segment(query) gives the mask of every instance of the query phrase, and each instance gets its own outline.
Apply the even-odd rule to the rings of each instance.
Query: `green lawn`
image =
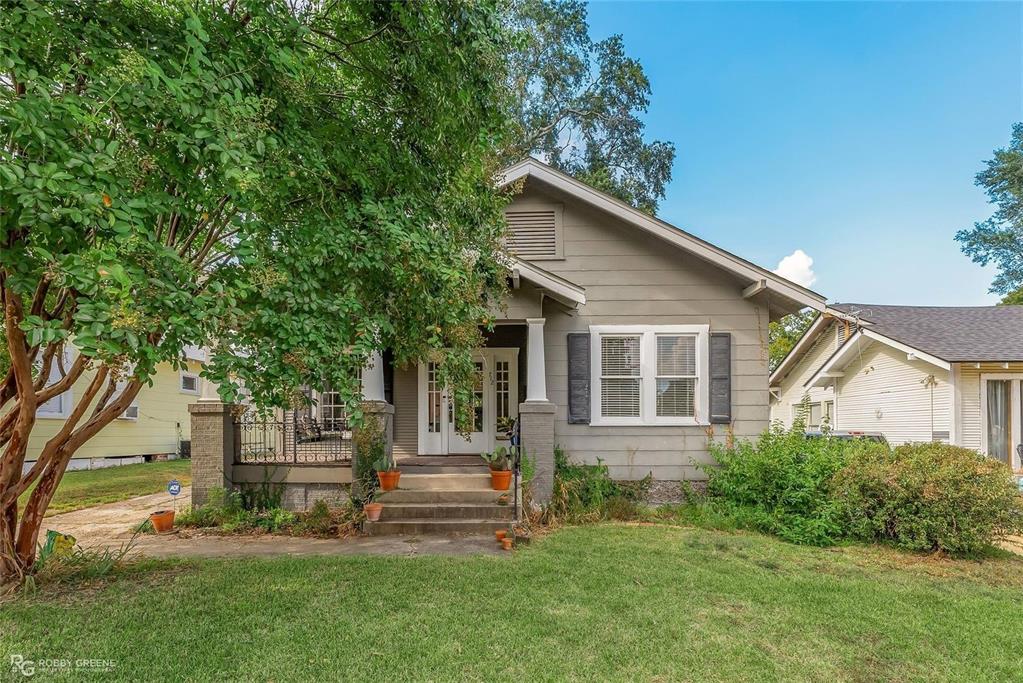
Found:
[[[92,470],[67,472],[62,479],[53,500],[48,508],[47,515],[61,513],[163,491],[170,480],[177,478],[184,486],[190,483],[190,459],[138,464]],[[19,501],[24,504],[29,494],[27,491]]]
[[[1023,621],[1023,558],[1005,556],[979,562],[914,557],[879,548],[818,549],[792,546],[765,536],[654,525],[608,525],[566,528],[509,556],[457,558],[357,557],[211,561],[167,565],[77,592],[20,598],[0,607],[0,657],[115,659],[117,669],[95,680],[582,680],[816,681],[937,680],[992,681],[1019,680],[1023,667],[1019,638]]]

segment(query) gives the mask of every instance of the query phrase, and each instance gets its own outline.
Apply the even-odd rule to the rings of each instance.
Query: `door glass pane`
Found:
[[[483,418],[484,378],[484,364],[480,361],[476,361],[475,366],[473,409],[467,416],[463,413],[455,416],[453,421],[458,420],[457,428],[459,432],[477,433],[482,432]],[[461,422],[467,418],[472,422],[467,425]]]
[[[442,392],[438,380],[437,364],[433,362],[429,362],[427,366],[427,406],[428,410],[427,423],[427,431],[431,433],[439,433],[441,429]]]
[[[510,416],[510,363],[507,361],[495,361],[495,424]]]
[[[986,384],[987,390],[987,409],[986,422],[988,455],[1003,462],[1009,463],[1010,445],[1010,380],[988,380]]]

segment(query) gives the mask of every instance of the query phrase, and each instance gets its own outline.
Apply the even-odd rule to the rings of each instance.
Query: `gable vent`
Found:
[[[556,210],[541,210],[518,210],[505,212],[508,225],[508,249],[515,255],[526,259],[535,258],[556,258],[560,256],[557,234]]]

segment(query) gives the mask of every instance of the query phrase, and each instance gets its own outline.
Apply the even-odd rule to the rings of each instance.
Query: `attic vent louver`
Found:
[[[556,211],[551,209],[537,209],[533,210],[510,210],[505,214],[508,225],[508,250],[523,259],[548,258],[560,258]]]

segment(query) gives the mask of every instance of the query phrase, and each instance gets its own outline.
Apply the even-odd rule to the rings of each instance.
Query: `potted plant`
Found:
[[[384,492],[393,490],[397,488],[400,476],[400,471],[393,460],[385,455],[377,459],[374,465],[381,488]]]
[[[501,446],[491,453],[485,453],[481,456],[488,464],[490,468],[491,479],[491,483],[493,490],[502,491],[508,490],[510,486],[512,473],[511,468],[511,458],[509,452],[505,447]]]
[[[150,514],[149,518],[156,533],[164,533],[172,530],[174,525],[175,510],[160,510]]]
[[[373,522],[379,521],[382,513],[383,504],[378,502],[369,502],[364,505],[364,509],[368,521]]]

